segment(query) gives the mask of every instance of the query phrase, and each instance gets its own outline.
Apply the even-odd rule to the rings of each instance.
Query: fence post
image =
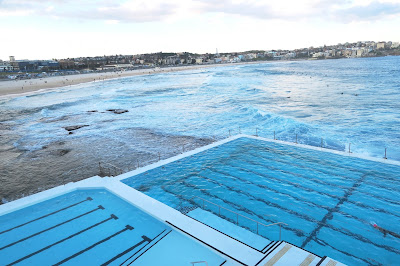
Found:
[[[321,138],[321,148],[323,148],[323,138]]]
[[[238,213],[237,215],[237,226],[238,224]]]
[[[183,154],[185,152],[184,148],[184,144],[183,143],[182,148]]]
[[[298,134],[296,134],[296,142],[294,143],[298,144]]]
[[[241,128],[239,126],[239,134],[241,134]]]
[[[160,162],[160,152],[158,152],[158,158]]]
[[[348,152],[351,153],[351,143],[349,143],[349,148]]]
[[[387,159],[387,148],[385,148],[385,152],[384,159]]]
[[[141,167],[140,166],[139,164],[139,160],[137,158],[137,168]]]
[[[205,205],[204,200],[203,198],[203,209],[205,209]]]
[[[258,128],[256,128],[256,136],[258,136]]]
[[[229,137],[231,137],[231,130],[229,130]]]
[[[258,231],[259,228],[258,223],[257,221],[257,234],[259,234],[259,229]]]
[[[281,240],[281,224],[279,224],[279,240]]]
[[[99,161],[99,175],[103,174],[102,173],[101,167],[101,163]]]
[[[221,209],[219,205],[219,216],[221,216],[220,211]]]
[[[276,134],[274,130],[274,140],[276,140]]]

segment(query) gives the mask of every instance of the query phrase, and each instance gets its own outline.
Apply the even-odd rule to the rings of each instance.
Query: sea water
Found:
[[[387,147],[387,158],[400,161],[400,57],[381,57],[353,59],[273,62],[242,65],[227,65],[210,68],[132,77],[88,83],[30,95],[10,98],[0,100],[0,180],[3,185],[0,189],[0,197],[4,201],[29,193],[49,182],[60,184],[62,173],[72,170],[71,174],[78,176],[97,174],[97,165],[100,160],[112,163],[123,169],[131,169],[149,162],[209,143],[213,139],[221,139],[237,133],[256,134],[264,137],[277,139],[301,143],[344,151],[350,148],[352,152],[383,158]],[[72,125],[88,125],[69,134],[63,127]],[[125,109],[130,112],[120,114],[112,113],[108,109]]]

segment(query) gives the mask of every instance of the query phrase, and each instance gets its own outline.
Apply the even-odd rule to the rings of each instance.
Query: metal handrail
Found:
[[[208,265],[207,261],[197,261],[195,262],[191,262],[192,266],[199,263],[204,263],[208,266]]]
[[[267,227],[275,225],[279,225],[279,240],[281,240],[281,229],[282,225],[289,225],[283,222],[278,222],[270,224],[267,225],[252,219],[236,212],[228,209],[218,204],[212,202],[203,198],[197,196],[193,196],[193,197],[188,200],[191,201],[195,198],[201,199],[203,202],[203,209],[205,209],[205,202],[207,202],[214,205],[219,207],[219,216],[221,216],[221,208],[226,210],[232,213],[236,214],[237,219],[236,223],[238,226],[238,217],[240,216],[248,220],[255,222],[257,225],[257,235],[259,231],[258,229],[260,224],[261,226]]]

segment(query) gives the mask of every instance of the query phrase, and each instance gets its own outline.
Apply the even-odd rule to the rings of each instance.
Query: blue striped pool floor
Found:
[[[180,206],[200,205],[203,203],[192,201],[193,196],[204,198],[262,223],[286,222],[289,226],[283,226],[283,239],[320,255],[326,255],[347,264],[389,264],[400,260],[400,240],[390,236],[384,237],[382,233],[372,227],[370,222],[374,221],[380,226],[399,233],[400,205],[400,181],[398,177],[400,170],[399,166],[329,153],[247,138],[240,138],[222,145],[124,180],[123,182],[172,207],[179,209]],[[259,233],[272,240],[277,240],[277,230],[266,230]],[[255,230],[254,224],[242,221],[243,226],[251,230]],[[211,205],[204,208],[217,214],[217,209]],[[232,220],[236,219],[226,212],[225,217]]]

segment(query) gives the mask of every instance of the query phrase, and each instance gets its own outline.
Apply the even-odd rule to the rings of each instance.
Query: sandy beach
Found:
[[[98,73],[94,73],[59,76],[55,76],[43,78],[20,80],[14,80],[0,81],[0,98],[9,97],[13,97],[19,95],[32,94],[30,93],[74,85],[82,83],[92,82],[96,82],[104,80],[125,77],[139,75],[145,75],[157,73],[163,73],[204,68],[223,66],[227,66],[224,64],[212,64],[210,65],[198,65],[190,66],[172,67],[160,68],[142,69],[125,71],[121,71]]]

